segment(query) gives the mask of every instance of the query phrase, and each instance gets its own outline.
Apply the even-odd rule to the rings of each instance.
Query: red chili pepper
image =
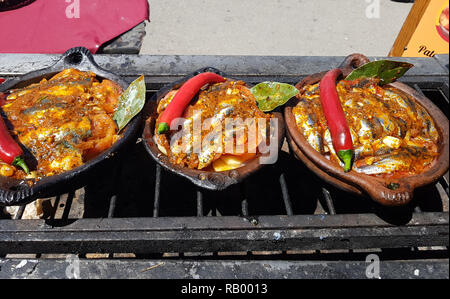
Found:
[[[6,80],[4,78],[0,78],[0,84],[4,82]]]
[[[339,69],[333,69],[326,73],[324,77],[321,80],[319,85],[320,97],[323,111],[331,134],[333,146],[338,156],[344,162],[344,171],[347,172],[351,170],[353,157],[353,146],[351,134],[339,98],[336,88],[336,80],[342,75],[342,71]]]
[[[162,134],[168,132],[170,129],[170,123],[175,119],[182,116],[184,111],[189,103],[192,99],[199,91],[204,85],[212,83],[219,83],[227,80],[221,76],[211,72],[205,72],[191,78],[185,82],[177,92],[172,100],[167,107],[163,112],[159,120],[158,130],[158,134]]]
[[[28,175],[29,170],[22,156],[23,152],[21,148],[10,135],[8,130],[2,117],[0,115],[0,158],[5,162],[9,164],[21,167]]]

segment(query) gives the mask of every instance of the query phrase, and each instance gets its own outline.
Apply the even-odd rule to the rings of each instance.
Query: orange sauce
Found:
[[[117,127],[112,117],[118,105],[118,99],[123,89],[114,82],[108,80],[98,81],[95,74],[91,72],[84,72],[74,69],[65,69],[48,80],[44,79],[39,84],[33,84],[22,89],[14,90],[8,95],[4,104],[1,108],[10,132],[19,143],[23,145],[26,161],[32,171],[33,177],[37,178],[54,175],[70,170],[88,161],[112,145],[119,137],[117,133]],[[26,178],[26,173],[16,168],[11,176],[18,179]]]

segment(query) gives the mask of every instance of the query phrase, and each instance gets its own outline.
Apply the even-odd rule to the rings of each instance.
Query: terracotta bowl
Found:
[[[394,179],[387,178],[387,179],[367,175],[353,171],[345,173],[340,166],[335,163],[331,162],[309,145],[306,139],[297,127],[295,119],[291,109],[298,103],[298,97],[284,108],[284,116],[287,128],[287,139],[291,149],[297,158],[304,162],[307,166],[320,177],[335,186],[346,191],[362,195],[368,195],[374,200],[384,205],[393,206],[405,205],[412,199],[413,195],[414,189],[431,183],[435,181],[445,174],[449,167],[449,125],[447,117],[426,97],[412,88],[400,82],[395,82],[388,85],[393,87],[407,94],[426,110],[434,120],[437,129],[440,135],[440,141],[439,148],[440,154],[437,158],[427,170],[421,174]],[[339,67],[342,70],[345,77],[355,68],[368,62],[368,58],[361,54],[352,54],[347,57]],[[326,72],[322,72],[307,77],[295,86],[299,89],[306,85],[318,83]],[[396,183],[400,185],[397,189],[393,190],[387,187],[392,183]]]
[[[159,150],[153,139],[155,124],[157,117],[156,109],[160,100],[171,90],[180,86],[191,77],[203,72],[214,72],[224,77],[229,78],[226,74],[216,69],[210,67],[206,67],[193,73],[188,76],[161,89],[151,100],[146,108],[146,118],[143,136],[144,144],[147,151],[154,160],[162,166],[171,172],[186,178],[196,185],[209,190],[222,190],[234,184],[238,183],[251,174],[258,170],[265,165],[260,163],[260,157],[265,155],[259,156],[252,160],[247,161],[245,165],[236,169],[220,172],[199,170],[186,167],[181,167],[170,162],[168,157]],[[278,126],[276,142],[277,142],[277,152],[280,148],[284,137],[284,120],[281,112],[271,112],[278,121]]]

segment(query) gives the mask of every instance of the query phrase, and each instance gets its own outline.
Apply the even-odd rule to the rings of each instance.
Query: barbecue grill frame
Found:
[[[449,212],[411,212],[409,222],[399,225],[388,223],[373,213],[335,214],[332,199],[324,188],[324,196],[328,214],[312,215],[293,215],[288,189],[283,173],[279,178],[286,215],[250,215],[244,199],[241,216],[185,217],[158,217],[161,173],[161,166],[156,166],[155,194],[148,194],[154,201],[153,218],[113,218],[117,198],[114,194],[110,201],[109,218],[83,219],[65,219],[41,220],[0,220],[0,255],[15,253],[72,253],[79,254],[91,252],[120,253],[134,252],[143,254],[169,252],[195,252],[277,250],[329,250],[338,249],[349,250],[380,248],[400,248],[440,246],[448,248]],[[317,73],[341,62],[344,57],[322,57],[202,56],[94,55],[98,64],[118,74],[130,82],[141,74],[145,75],[148,88],[156,90],[169,83],[182,78],[194,70],[209,65],[213,66],[238,79],[253,83],[269,80],[294,83],[312,73]],[[448,96],[448,55],[447,60],[423,58],[396,58],[396,60],[409,61],[416,65],[400,80],[420,90],[423,86],[429,88],[439,87]],[[60,55],[0,54],[1,77],[16,77],[35,69],[39,69],[53,64]],[[197,216],[203,216],[202,191],[197,191]],[[448,251],[446,257],[438,261],[439,265],[448,265]],[[448,196],[448,174],[445,179],[441,179]],[[352,259],[352,253],[348,252],[348,259]]]
[[[117,218],[105,219],[54,220],[50,222],[43,220],[0,220],[0,254],[15,253],[84,253],[88,252],[103,253],[135,253],[139,254],[169,252],[195,252],[244,251],[313,250],[391,248],[433,246],[442,246],[448,243],[448,229],[449,217],[448,213],[416,213],[406,226],[389,225],[373,214],[339,215],[308,215],[241,217],[236,216],[200,217]]]

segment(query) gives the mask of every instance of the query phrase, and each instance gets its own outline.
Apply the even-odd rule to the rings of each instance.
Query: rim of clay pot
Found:
[[[440,136],[440,141],[439,148],[440,154],[428,169],[420,174],[398,178],[397,179],[376,177],[356,172],[357,171],[344,172],[338,164],[331,162],[309,145],[306,139],[297,127],[295,119],[291,109],[298,103],[299,97],[289,105],[285,107],[284,112],[288,135],[288,141],[299,159],[303,161],[311,170],[330,183],[344,190],[356,193],[355,188],[367,194],[374,200],[384,205],[393,206],[405,205],[411,200],[415,189],[433,182],[440,178],[449,169],[449,126],[447,117],[443,114],[441,110],[422,94],[407,85],[400,82],[396,82],[386,85],[393,87],[409,96],[426,110],[433,119]],[[352,54],[345,58],[344,62],[339,67],[343,72],[345,77],[355,68],[368,62],[368,58],[361,54]],[[305,85],[318,83],[326,72],[322,72],[311,75],[299,82],[296,86],[299,89]],[[398,184],[398,188],[391,190],[392,183]]]
[[[260,163],[260,157],[267,157],[267,154],[259,155],[253,159],[248,161],[242,166],[236,169],[219,172],[194,169],[173,164],[169,161],[169,157],[161,152],[153,139],[154,133],[154,128],[157,116],[156,109],[159,102],[169,91],[176,87],[180,86],[189,79],[194,76],[203,72],[213,72],[227,78],[232,79],[221,71],[211,67],[206,67],[196,71],[189,75],[160,89],[152,98],[149,102],[149,105],[143,133],[144,146],[149,154],[155,161],[166,169],[189,180],[194,184],[202,188],[210,190],[223,190],[230,186],[240,182],[251,174],[262,168],[265,164]],[[284,120],[281,112],[271,112],[274,117],[278,122],[278,129],[275,134],[277,134],[277,156],[281,147],[284,136]]]

